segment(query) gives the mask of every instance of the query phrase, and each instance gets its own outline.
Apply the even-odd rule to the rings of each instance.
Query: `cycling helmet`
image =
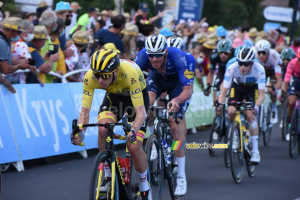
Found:
[[[253,62],[255,58],[255,53],[253,48],[245,47],[246,48],[242,48],[238,53],[237,56],[237,60],[243,62]]]
[[[145,42],[145,46],[147,53],[160,53],[165,51],[167,47],[167,44],[166,39],[163,35],[159,34],[155,34],[148,36]]]
[[[271,45],[269,41],[262,39],[264,40],[259,40],[255,45],[256,51],[269,51],[271,47]]]
[[[284,59],[288,59],[290,60],[296,57],[295,53],[293,49],[289,47],[284,48],[281,52],[281,58]]]
[[[167,43],[169,47],[175,47],[182,50],[184,49],[184,42],[182,38],[181,37],[173,36],[167,39]]]
[[[232,43],[231,41],[226,39],[223,39],[219,41],[217,45],[217,48],[218,52],[231,52],[232,47]]]
[[[120,63],[120,61],[119,57],[117,53],[111,50],[101,49],[103,50],[96,51],[92,56],[90,59],[90,65],[93,72],[98,73],[110,73],[114,70],[119,67]]]
[[[235,49],[234,56],[237,57],[237,55],[241,49],[245,48],[248,46],[246,45],[241,45],[239,46]]]

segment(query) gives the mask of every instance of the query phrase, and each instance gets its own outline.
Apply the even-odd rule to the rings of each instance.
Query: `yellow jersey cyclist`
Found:
[[[127,146],[140,180],[140,191],[143,199],[147,200],[152,199],[150,187],[147,182],[147,160],[146,155],[142,148],[142,144],[145,134],[147,126],[147,113],[149,105],[149,99],[144,76],[138,65],[131,61],[125,60],[120,60],[116,52],[109,50],[103,49],[94,53],[90,60],[91,69],[86,74],[84,78],[83,89],[82,109],[79,116],[78,123],[83,124],[89,122],[89,114],[95,89],[102,89],[107,91],[99,110],[98,119],[98,123],[111,123],[118,122],[126,112],[129,117],[129,122],[133,122],[132,126],[132,130],[128,135],[128,139]],[[99,127],[98,134],[98,145],[99,151],[105,150],[105,140],[107,129],[103,127]],[[111,178],[111,172],[106,162],[105,164],[105,174],[106,178],[102,184],[100,190],[104,191],[108,189]],[[79,145],[81,142],[81,138],[79,137],[74,140],[74,144]],[[130,142],[136,140],[136,145]]]
[[[272,113],[271,120],[270,120],[272,124],[276,124],[278,120],[277,110],[276,106],[277,96],[277,91],[280,89],[282,81],[282,77],[281,66],[280,66],[282,62],[280,58],[280,54],[275,50],[271,49],[271,45],[269,41],[262,39],[264,40],[259,40],[255,45],[255,50],[256,48],[258,58],[260,62],[264,67],[265,68],[266,78],[270,77],[270,80],[275,80],[276,82],[275,86],[276,90],[274,92],[271,87],[267,89],[269,94],[270,94],[270,98],[272,102],[272,109],[271,107]],[[268,84],[271,85],[271,82]]]
[[[223,85],[219,99],[220,103],[224,103],[226,99],[226,95],[230,88],[230,93],[229,97],[228,102],[242,102],[245,98],[246,101],[255,100],[255,114],[258,114],[260,105],[261,105],[264,99],[265,93],[265,69],[261,64],[254,62],[255,56],[255,51],[251,48],[246,47],[246,48],[241,49],[237,55],[237,62],[233,63],[229,67],[226,71],[224,78]],[[257,123],[256,118],[253,112],[251,107],[247,107],[246,110],[247,121],[249,122],[250,130],[250,136],[252,143],[251,157],[250,162],[260,163],[260,156],[258,148],[258,136],[259,132]],[[232,106],[228,106],[228,114],[229,122],[231,125],[234,121],[236,113],[236,107]],[[237,132],[235,132],[233,143],[233,148],[238,148],[239,142],[237,139]]]

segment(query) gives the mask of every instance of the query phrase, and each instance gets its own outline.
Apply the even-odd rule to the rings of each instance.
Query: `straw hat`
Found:
[[[116,16],[120,14],[118,12],[114,10],[113,12],[112,10],[112,16]]]
[[[118,53],[121,53],[116,47],[113,43],[107,43],[104,45],[104,49],[108,50],[112,50]]]
[[[196,40],[198,41],[196,42],[202,43],[206,41],[207,39],[207,37],[205,33],[204,32],[200,32],[202,33],[197,34]]]
[[[102,10],[101,13],[101,15],[108,15],[108,11],[106,10]]]
[[[49,38],[46,27],[42,25],[36,25],[34,28],[33,35],[34,33],[34,39],[45,39],[45,40]]]
[[[126,22],[124,29],[122,31],[123,34],[130,35],[138,35],[139,31],[138,32],[138,27],[135,25],[129,22],[127,24]]]
[[[125,18],[131,18],[131,15],[127,12],[125,12],[124,15]]]
[[[10,17],[6,20],[5,21],[3,27],[3,28],[11,30],[23,32],[23,20],[21,18],[15,17]]]
[[[258,35],[263,38],[267,36],[267,33],[263,30],[259,32],[258,31]]]
[[[248,35],[251,37],[253,37],[257,36],[258,32],[256,28],[254,27],[252,27],[249,31]]]
[[[84,31],[80,30],[80,31],[75,32],[72,38],[72,40],[73,40],[75,44],[81,45],[93,43],[93,41],[91,41],[89,36],[90,36],[88,31]]]
[[[207,40],[214,40],[215,42],[218,41],[218,37],[216,32],[214,32],[210,33],[207,37]]]
[[[57,3],[55,8],[55,12],[59,13],[62,12],[66,12],[73,11],[73,10],[70,5],[69,2],[68,2],[61,1]]]
[[[77,9],[75,10],[80,9],[81,9],[81,8],[78,2],[71,2],[70,6],[71,6],[72,9]]]
[[[47,2],[45,1],[41,1],[38,5],[38,7],[48,7],[49,6]]]
[[[215,41],[213,40],[208,40],[202,45],[205,47],[209,49],[215,49]]]

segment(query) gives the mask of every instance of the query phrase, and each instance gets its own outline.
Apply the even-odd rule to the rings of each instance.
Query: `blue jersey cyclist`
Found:
[[[155,99],[159,97],[163,92],[167,92],[169,96],[170,102],[172,105],[168,112],[174,111],[173,112],[177,113],[178,117],[182,119],[188,106],[188,101],[191,97],[193,90],[194,69],[192,65],[187,62],[186,54],[176,47],[167,47],[167,42],[165,36],[158,34],[153,34],[148,37],[145,43],[145,49],[141,50],[137,55],[135,62],[139,65],[142,70],[150,69],[147,82],[147,88],[149,93],[150,107],[154,104]],[[187,190],[185,171],[185,154],[186,148],[175,152],[176,159],[178,163],[177,184],[174,195],[181,196],[185,194]],[[171,116],[170,121],[171,133],[175,141],[186,141],[186,132],[183,131],[185,125],[184,120],[180,120],[179,124],[175,123],[173,118]]]

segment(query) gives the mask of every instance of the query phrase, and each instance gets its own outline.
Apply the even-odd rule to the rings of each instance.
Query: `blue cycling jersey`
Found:
[[[168,50],[166,66],[166,72],[163,74],[160,73],[155,69],[152,66],[148,56],[146,52],[146,49],[142,49],[137,55],[135,61],[136,63],[141,69],[142,70],[146,71],[148,69],[155,72],[165,76],[168,77],[168,76],[172,76],[177,73],[181,84],[183,86],[187,86],[193,83],[194,78],[195,64],[195,60],[193,56],[191,54],[183,52],[179,49],[175,47],[168,47],[167,50]]]
[[[236,62],[237,62],[237,58],[235,57],[231,58],[227,63],[226,68],[226,72],[229,67],[231,65]],[[255,57],[254,62],[259,63],[260,63]]]

